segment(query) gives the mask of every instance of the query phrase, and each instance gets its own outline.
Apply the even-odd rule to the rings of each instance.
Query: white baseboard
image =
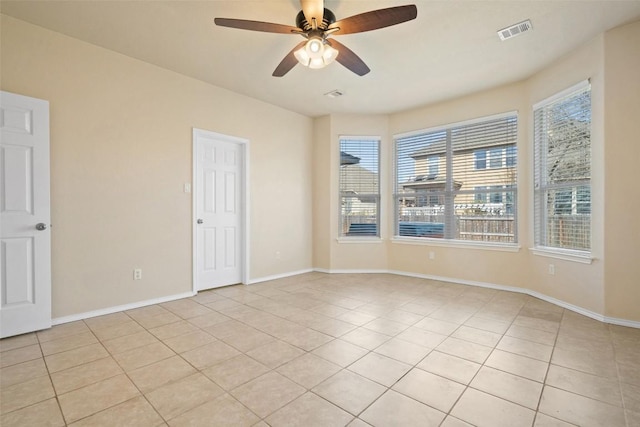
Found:
[[[280,279],[312,272],[317,270],[311,269],[307,269],[290,272],[275,275],[267,276],[262,277],[249,280],[247,284],[250,285],[263,282]]]
[[[138,308],[185,298],[193,297],[197,293],[191,292],[186,292],[184,293],[163,297],[127,304],[76,314],[52,319],[52,325],[57,325],[71,322],[95,317]]]
[[[317,268],[312,271],[330,274],[385,274],[390,272],[388,270],[376,269],[339,269],[333,270],[321,269]]]

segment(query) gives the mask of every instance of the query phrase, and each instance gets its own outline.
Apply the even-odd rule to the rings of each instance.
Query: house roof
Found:
[[[312,70],[299,65],[282,78],[272,77],[272,72],[281,60],[301,39],[296,35],[253,32],[214,26],[215,17],[236,18],[295,25],[295,17],[300,8],[296,0],[252,1],[245,0],[223,1],[47,1],[1,0],[0,7],[2,13],[211,84],[309,116],[318,116],[335,113],[387,114],[441,101],[524,79],[608,29],[640,19],[640,1],[534,1],[467,1],[387,0],[368,2],[356,0],[326,0],[325,5],[340,19],[375,9],[414,3],[418,10],[417,19],[398,25],[364,33],[333,36],[360,56],[372,70],[369,74],[359,77],[337,63],[320,70]],[[501,42],[496,31],[530,18],[534,30]],[[343,92],[343,96],[331,99],[322,95],[335,90]]]

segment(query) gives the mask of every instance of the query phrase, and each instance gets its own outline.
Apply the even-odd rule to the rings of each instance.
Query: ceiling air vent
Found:
[[[498,31],[497,33],[502,41],[512,38],[521,34],[528,31],[532,30],[532,25],[530,19],[516,24]]]

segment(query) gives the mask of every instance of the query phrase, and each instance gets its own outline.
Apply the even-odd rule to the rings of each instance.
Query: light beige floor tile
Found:
[[[137,333],[144,331],[144,328],[134,320],[129,319],[128,321],[119,323],[114,325],[107,326],[101,327],[92,327],[93,332],[97,338],[103,341]]]
[[[182,357],[199,370],[218,363],[240,354],[237,350],[221,341],[217,340],[204,346],[182,353]]]
[[[455,381],[464,384],[468,384],[480,369],[481,365],[461,358],[436,351],[433,351],[416,366],[424,370]]]
[[[194,368],[179,356],[175,356],[135,370],[127,374],[131,379],[142,392],[146,393],[160,386],[187,376],[196,372]]]
[[[382,318],[378,318],[371,321],[362,326],[367,329],[368,329],[391,336],[395,336],[408,328],[409,326],[405,324],[387,319]]]
[[[105,328],[128,322],[132,320],[125,312],[118,312],[109,314],[86,319],[84,321],[90,329],[99,328]]]
[[[114,355],[113,357],[124,370],[128,372],[153,363],[166,359],[175,355],[173,351],[161,342],[156,342],[145,346],[136,348],[120,353]]]
[[[66,421],[70,423],[126,401],[140,394],[137,389],[125,375],[121,375],[57,396]]]
[[[123,372],[120,367],[112,358],[108,357],[64,370],[51,374],[51,379],[58,395],[116,376]]]
[[[150,329],[163,326],[182,321],[182,318],[175,314],[171,312],[167,311],[166,313],[159,314],[152,316],[147,316],[136,319],[137,322],[146,329]]]
[[[551,362],[554,364],[577,370],[595,375],[611,378],[616,378],[618,371],[613,357],[604,356],[596,352],[581,350],[569,350],[555,346]]]
[[[465,322],[465,325],[478,329],[496,333],[500,334],[504,334],[508,329],[510,327],[510,323],[497,320],[489,319],[476,316],[473,316]]]
[[[490,347],[495,347],[501,339],[502,335],[495,333],[474,328],[468,326],[462,325],[455,332],[451,334],[452,337],[460,339],[474,343],[484,345]]]
[[[367,422],[377,427],[394,426],[437,426],[444,420],[445,414],[437,410],[391,390],[389,390],[368,408],[364,412],[360,417]],[[388,409],[393,407],[393,411]]]
[[[366,329],[361,327],[350,332],[340,337],[340,339],[359,346],[368,350],[372,350],[379,346],[390,339],[390,336]]]
[[[47,368],[42,358],[38,358],[33,360],[13,365],[0,369],[0,387],[4,388],[42,376],[48,375]]]
[[[489,367],[483,366],[470,384],[470,387],[483,391],[492,395],[521,405],[531,409],[536,410],[538,405],[543,385],[537,382]]]
[[[245,354],[249,356],[266,366],[273,369],[305,353],[302,350],[282,341],[274,341],[253,349]]]
[[[42,401],[46,400],[55,396],[55,393],[50,380],[49,376],[42,376],[24,382],[7,387],[0,388],[0,413],[5,414]]]
[[[45,356],[66,351],[75,349],[84,346],[96,343],[99,341],[92,332],[85,332],[83,333],[77,334],[41,343],[40,345],[42,352]]]
[[[434,318],[439,320],[448,321],[453,323],[462,324],[472,317],[475,311],[471,309],[469,310],[463,308],[457,309],[454,307],[445,306],[428,315],[428,317]]]
[[[349,310],[336,306],[329,304],[321,304],[311,309],[316,313],[322,314],[329,317],[335,318],[348,312]]]
[[[307,328],[304,329],[304,330],[283,336],[282,339],[287,342],[306,351],[311,351],[320,346],[333,340],[333,337],[323,333]]]
[[[459,324],[436,319],[429,317],[427,317],[417,323],[413,326],[423,329],[443,335],[448,336],[452,334],[455,330],[459,328]]]
[[[36,344],[5,351],[2,353],[0,359],[0,368],[4,368],[10,366],[37,359],[42,358],[42,354],[40,345]]]
[[[615,405],[622,406],[622,398],[620,390],[620,385],[617,379],[601,377],[586,373],[551,364],[545,382],[547,385],[567,391]]]
[[[489,427],[502,426],[517,427],[524,426],[529,427],[533,424],[535,412],[531,410],[507,401],[468,387],[452,410],[450,414],[477,427]]]
[[[194,408],[208,401],[213,400],[224,393],[223,389],[214,383],[201,373],[197,373],[190,376],[158,388],[151,392],[145,395],[148,400],[162,416],[166,420],[174,418],[182,413]]]
[[[37,339],[41,343],[83,333],[90,332],[90,330],[84,321],[76,321],[63,324],[57,325],[45,330],[36,332]]]
[[[58,353],[45,357],[47,367],[50,373],[54,373],[59,371],[104,358],[108,357],[109,353],[105,349],[101,343],[94,343],[86,346],[60,353]]]
[[[205,369],[201,372],[211,379],[223,388],[228,391],[253,379],[264,374],[270,370],[266,366],[243,354],[242,354]]]
[[[163,340],[177,336],[182,335],[199,330],[197,327],[184,320],[180,321],[153,328],[149,329],[150,334],[151,333],[159,339]]]
[[[230,395],[226,394],[212,401],[208,402],[189,411],[169,421],[169,425],[173,427],[201,427],[222,426],[226,425],[238,427],[258,426],[259,418],[248,409]]]
[[[277,368],[278,372],[302,386],[308,389],[311,389],[329,377],[341,370],[339,366],[332,363],[312,354],[307,353]]]
[[[506,331],[505,335],[529,341],[537,342],[538,343],[551,346],[555,345],[556,333],[552,332],[548,332],[543,330],[530,328],[522,326],[517,325],[513,325]]]
[[[440,352],[445,353],[472,361],[476,363],[483,363],[487,358],[491,352],[492,348],[480,344],[476,344],[471,342],[450,337],[445,340],[438,346],[435,348]]]
[[[263,418],[274,412],[304,393],[305,389],[283,376],[275,372],[270,372],[247,383],[233,390],[232,395],[257,415]]]
[[[141,307],[124,311],[127,315],[135,320],[146,317],[152,317],[154,316],[168,313],[169,311],[160,305],[159,304],[149,305],[150,306]]]
[[[360,418],[356,418],[348,424],[347,427],[370,427],[371,425],[359,419]]]
[[[377,353],[411,365],[415,365],[425,357],[432,349],[397,338],[393,338],[374,350]]]
[[[524,356],[539,360],[546,362],[550,362],[553,347],[538,343],[521,339],[508,336],[504,336],[496,347],[497,349]]]
[[[611,340],[590,339],[585,337],[576,337],[568,334],[561,329],[556,340],[556,347],[566,350],[581,351],[587,351],[592,352],[607,358],[613,359],[615,355],[613,343]]]
[[[30,426],[47,427],[58,427],[65,426],[65,424],[56,399],[52,398],[28,407],[9,413],[3,413],[0,417],[0,425],[4,427],[26,427]]]
[[[461,420],[449,415],[449,417],[448,415],[440,426],[441,427],[473,427],[472,425],[465,422]]]
[[[275,338],[258,330],[252,328],[248,328],[249,330],[223,337],[220,339],[242,352],[246,352],[271,342],[275,341]]]
[[[381,317],[401,323],[406,324],[404,325],[410,326],[415,324],[424,318],[424,316],[417,314],[398,309],[396,309],[381,316]]]
[[[90,416],[72,424],[73,427],[117,426],[146,427],[156,427],[160,425],[164,425],[163,419],[148,402],[144,397],[138,396],[119,404]]]
[[[122,353],[123,352],[148,345],[160,341],[154,336],[145,330],[141,332],[124,336],[109,340],[103,341],[102,343],[107,350],[112,354]]]
[[[422,370],[414,368],[395,384],[392,389],[405,395],[446,413],[448,413],[465,389],[465,386],[458,383]]]
[[[347,369],[360,375],[384,385],[390,387],[411,369],[411,365],[374,353],[370,353],[351,365]]]
[[[625,409],[636,412],[640,413],[640,383],[635,385],[624,383],[620,383],[624,404]],[[604,400],[603,398],[599,400]]]
[[[343,370],[314,388],[312,391],[317,394],[354,415],[358,415],[384,392],[387,389],[383,386],[347,370]]]
[[[634,365],[629,365],[620,363],[617,365],[618,369],[619,377],[620,381],[629,384],[640,384],[640,366]]]
[[[369,352],[363,348],[339,339],[336,339],[314,350],[313,354],[317,355],[342,367],[346,367],[357,360]]]
[[[220,323],[230,320],[228,317],[221,314],[217,312],[211,312],[199,316],[193,317],[188,319],[188,322],[200,328],[205,328]]]
[[[547,415],[578,425],[585,427],[596,426],[610,427],[625,426],[625,415],[622,408],[608,404],[562,390],[547,386],[545,386],[540,404],[539,411]]]
[[[413,326],[396,336],[401,339],[429,348],[434,348],[441,344],[448,336],[422,329],[416,326]]]
[[[182,353],[202,346],[217,340],[213,336],[203,331],[197,331],[166,339],[163,342],[174,351],[177,353]]]
[[[367,323],[377,318],[377,316],[372,315],[356,311],[349,311],[344,314],[337,317],[337,319],[353,324],[357,326],[362,326]]]
[[[534,423],[534,427],[571,427],[576,425],[566,422],[549,416],[538,412]]]
[[[308,392],[288,404],[270,416],[266,419],[269,425],[276,427],[292,427],[303,426],[308,427],[343,426],[349,423],[353,419],[352,415],[312,393]]]
[[[12,337],[0,339],[0,352],[3,352],[37,344],[40,343],[39,342],[35,333],[30,333]]]
[[[638,426],[640,425],[640,412],[628,411],[628,409],[625,413],[627,420],[627,427],[631,427]]]
[[[498,350],[494,350],[485,363],[485,365],[494,368],[520,376],[539,382],[543,382],[546,375],[549,364],[541,361],[516,354]]]
[[[549,332],[553,333],[557,333],[560,327],[560,323],[556,321],[542,319],[529,317],[525,316],[518,316],[513,322],[514,325],[522,326]]]

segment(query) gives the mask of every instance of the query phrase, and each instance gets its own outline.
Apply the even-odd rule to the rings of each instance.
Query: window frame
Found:
[[[593,226],[591,198],[592,186],[593,159],[590,155],[589,168],[589,179],[582,178],[572,182],[543,184],[542,181],[547,179],[546,172],[547,167],[546,156],[544,164],[539,159],[543,143],[536,139],[537,131],[536,114],[539,110],[565,100],[573,95],[578,96],[586,91],[589,91],[589,126],[591,130],[593,125],[593,107],[591,81],[587,79],[565,89],[551,96],[532,105],[532,134],[531,139],[533,143],[532,176],[532,198],[534,210],[533,221],[533,229],[534,245],[531,251],[535,254],[584,263],[591,263],[593,247]],[[589,249],[571,248],[551,245],[547,235],[549,203],[553,203],[552,208],[555,213],[558,209],[558,202],[555,196],[562,191],[570,195],[570,199],[561,203],[566,213],[562,214],[578,217],[589,215]],[[588,201],[579,197],[580,189],[587,188]],[[591,131],[590,132],[588,151],[592,152],[593,143]],[[554,202],[549,201],[549,191],[554,191]],[[586,204],[588,212],[584,212]]]
[[[381,142],[382,140],[380,136],[368,136],[340,135],[338,138],[338,155],[339,159],[338,186],[338,221],[337,240],[344,243],[373,242],[373,243],[381,241],[381,202],[382,198],[381,191]],[[348,232],[344,232],[343,215],[343,198],[351,196],[342,193],[342,167],[341,160],[343,149],[343,141],[354,141],[373,142],[377,145],[375,150],[377,166],[377,193],[363,193],[362,197],[369,197],[375,199],[376,209],[376,220],[375,224],[376,230],[376,234],[349,235]]]
[[[499,242],[468,240],[451,237],[455,232],[450,232],[442,238],[401,236],[399,230],[398,202],[403,197],[397,192],[400,184],[398,170],[398,140],[428,134],[433,134],[453,129],[511,117],[516,121],[514,153],[516,160],[512,166],[507,166],[505,146],[501,148],[501,168],[505,169],[512,168],[518,173],[517,153],[521,132],[518,110],[514,110],[496,114],[409,132],[395,134],[392,138],[393,145],[393,187],[391,191],[393,210],[393,234],[391,239],[393,243],[421,244],[449,247],[473,248],[513,252],[520,251],[518,236],[519,221],[518,216],[518,180],[515,181],[515,186],[504,186],[501,191],[501,196],[504,201],[506,192],[511,192],[510,203],[514,222],[513,229],[513,242]],[[489,170],[489,151],[491,147],[474,149],[470,151],[472,157],[471,164],[471,171]],[[488,185],[481,189],[476,186],[466,190],[449,190],[452,196],[447,196],[444,192],[440,192],[445,199],[451,198],[450,205],[454,206],[452,199],[457,195],[471,195],[474,199],[483,192],[487,201],[490,197],[491,189]],[[453,158],[452,148],[448,146],[445,157],[447,180],[451,179],[450,186],[453,181],[451,169]],[[478,168],[478,160],[484,162],[484,168]],[[448,215],[455,221],[455,211]],[[479,160],[478,153],[484,153]]]

